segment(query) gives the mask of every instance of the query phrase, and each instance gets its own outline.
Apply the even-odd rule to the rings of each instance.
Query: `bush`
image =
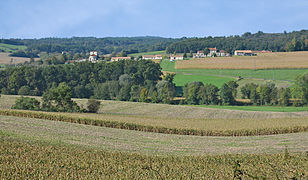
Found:
[[[100,107],[100,101],[93,99],[89,99],[87,103],[87,106],[88,112],[93,113],[97,113]]]
[[[17,99],[16,100],[15,105],[12,106],[12,109],[16,109],[31,110],[40,110],[40,102],[37,100],[33,98],[25,97],[21,97]]]
[[[29,86],[23,86],[19,89],[18,94],[19,95],[31,95]]]

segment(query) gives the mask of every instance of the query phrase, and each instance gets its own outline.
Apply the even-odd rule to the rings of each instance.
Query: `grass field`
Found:
[[[151,52],[144,52],[140,53],[128,54],[128,56],[132,56],[136,57],[144,55],[152,55],[165,54],[165,51],[153,51]]]
[[[11,60],[13,59],[12,65],[13,64],[24,63],[26,61],[30,61],[30,58],[18,57],[10,57],[9,54],[11,53],[0,53],[0,64],[11,64]],[[35,60],[39,60],[39,58],[35,58]]]
[[[54,144],[49,141],[44,141],[26,140],[7,133],[0,132],[0,176],[4,179],[230,179],[235,178],[237,174],[244,179],[250,179],[253,177],[257,179],[306,179],[308,172],[307,156],[303,154],[284,153],[268,155],[264,154],[258,155],[237,155],[195,156],[164,156],[124,153],[122,152],[113,152],[87,147],[80,145],[71,145],[66,143]]]
[[[14,52],[18,50],[24,50],[28,47],[25,46],[17,45],[12,45],[8,44],[0,43],[0,50],[1,50],[8,53]]]
[[[258,54],[258,56],[242,56],[224,57],[208,58],[198,59],[183,61],[177,61],[175,68],[178,69],[256,69],[284,69],[291,68],[289,69],[304,68],[308,68],[308,51],[302,51],[298,52],[282,52],[270,53]]]

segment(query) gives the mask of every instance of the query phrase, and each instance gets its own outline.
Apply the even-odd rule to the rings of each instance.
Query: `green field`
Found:
[[[128,54],[128,56],[132,56],[136,57],[144,55],[152,55],[165,54],[165,51],[153,51],[151,52],[144,52],[140,53]]]
[[[0,43],[0,51],[2,50],[4,52],[14,52],[18,50],[24,50],[28,47],[24,46],[16,45],[12,45],[8,44]]]
[[[182,86],[183,82],[187,82],[190,80],[197,81],[195,80],[201,81],[205,83],[211,83],[215,84],[216,81],[220,83],[228,81],[228,80],[241,77],[251,82],[263,80],[271,80],[275,83],[278,82],[278,84],[283,84],[287,86],[290,86],[297,76],[307,73],[308,69],[282,69],[260,70],[244,70],[216,69],[175,69],[174,67],[176,62],[172,62],[165,60],[160,63],[163,71],[178,73],[175,78],[177,86]]]

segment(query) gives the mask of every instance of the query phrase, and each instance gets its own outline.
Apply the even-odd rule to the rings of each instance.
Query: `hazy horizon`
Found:
[[[255,2],[249,2],[242,0],[229,1],[225,0],[220,1],[196,0],[187,1],[181,0],[171,0],[167,1],[159,0],[150,0],[146,1],[138,0],[132,0],[128,1],[120,0],[91,0],[87,1],[75,0],[56,0],[52,1],[46,0],[39,1],[31,0],[12,0],[0,2],[0,38],[19,38],[23,39],[55,37],[60,38],[83,37],[95,37],[99,38],[108,37],[135,37],[152,36],[170,38],[219,36],[241,35],[246,32],[255,33],[259,31],[266,33],[279,33],[297,31],[308,29],[308,22],[306,19],[308,16],[308,2],[297,0],[289,1],[267,0],[262,0]]]

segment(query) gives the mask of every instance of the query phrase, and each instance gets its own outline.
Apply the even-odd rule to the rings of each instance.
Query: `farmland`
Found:
[[[11,64],[11,59],[12,61],[13,59],[12,64],[17,63],[17,64],[20,63],[24,63],[26,61],[30,61],[30,58],[18,57],[11,57],[10,58],[9,53],[0,53],[0,64]],[[35,58],[35,60],[37,60],[40,58]]]
[[[253,69],[251,70],[258,69],[289,69],[308,68],[308,62],[307,64],[308,54],[307,50],[302,52],[284,52],[270,53],[258,54],[258,56],[244,56],[224,57],[208,58],[200,59],[185,61],[177,61],[175,68],[178,69]]]
[[[307,112],[266,112],[248,111],[228,110],[211,108],[184,106],[178,106],[159,104],[136,103],[130,102],[102,101],[101,109],[99,114],[69,113],[31,112],[29,115],[27,111],[8,111],[9,114],[24,117],[45,117],[51,119],[59,119],[64,121],[89,124],[95,124],[98,126],[102,126],[151,132],[158,132],[170,134],[214,135],[221,136],[274,134],[308,131]],[[3,96],[1,99],[2,108],[9,108],[8,104],[12,103],[13,96],[9,96],[10,98]],[[80,104],[85,104],[86,100],[76,100]],[[4,111],[0,114],[7,114]]]
[[[1,142],[0,151],[0,163],[1,167],[0,174],[2,178],[6,179],[10,178],[35,179],[44,178],[48,177],[54,179],[58,178],[63,179],[69,178],[94,179],[99,177],[105,179],[166,179],[171,178],[178,179],[182,178],[201,179],[203,178],[208,179],[214,178],[225,179],[231,179],[236,174],[234,170],[245,171],[242,177],[247,178],[253,176],[267,178],[290,178],[294,177],[301,178],[305,178],[307,174],[307,156],[300,154],[296,154],[284,155],[283,153],[272,155],[239,155],[193,156],[186,156],[182,157],[176,156],[163,156],[136,154],[102,150],[78,145],[70,145],[66,143],[56,144],[46,141],[25,140],[2,132],[0,135]],[[235,166],[237,161],[240,166],[238,170]]]

